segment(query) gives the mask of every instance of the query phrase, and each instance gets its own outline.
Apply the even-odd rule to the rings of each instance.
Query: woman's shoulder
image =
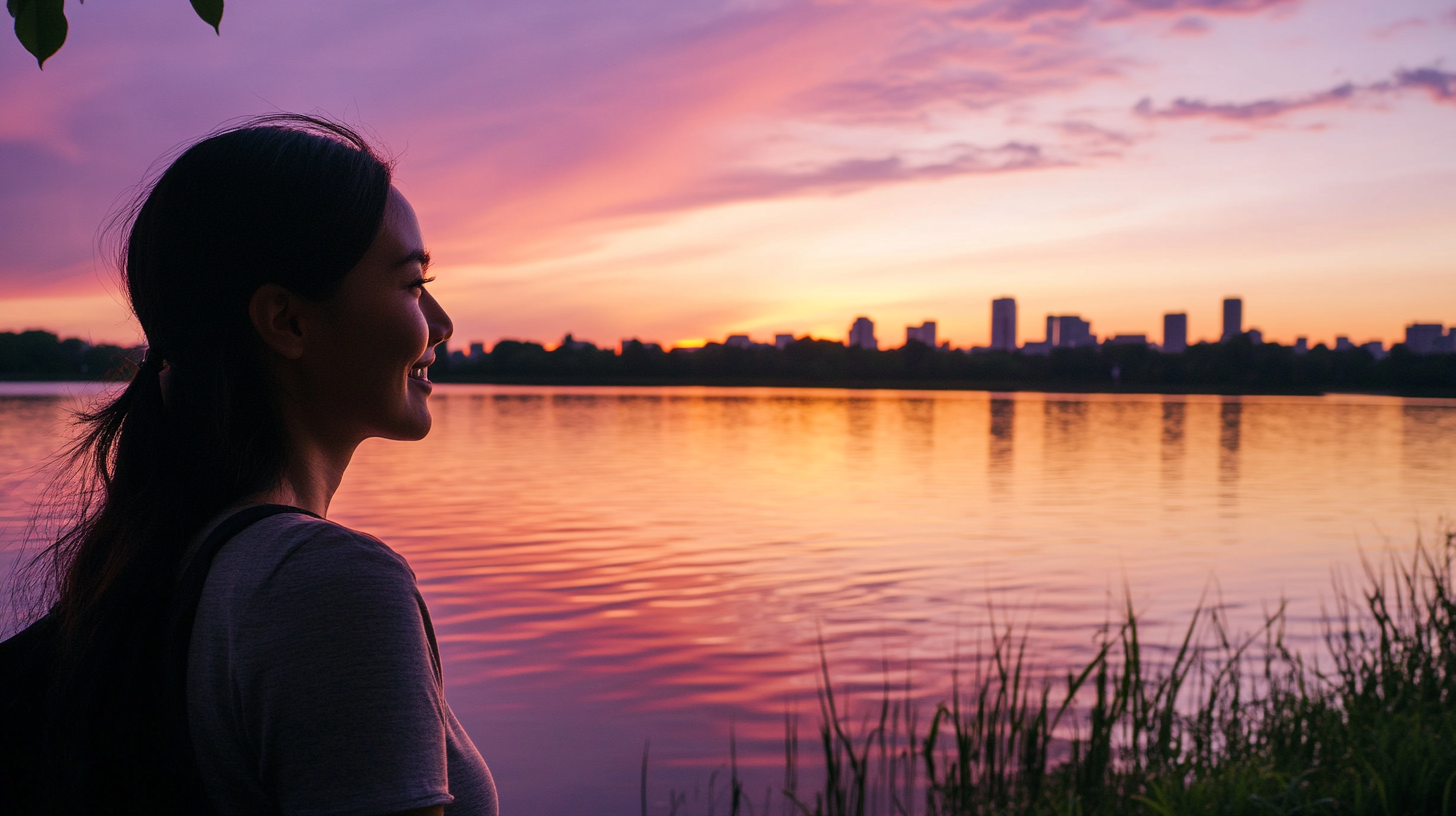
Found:
[[[301,585],[313,592],[356,589],[414,588],[415,577],[406,560],[375,536],[305,513],[282,513],[256,522],[238,534],[220,550],[211,571],[222,583],[259,590],[270,588],[288,591]]]

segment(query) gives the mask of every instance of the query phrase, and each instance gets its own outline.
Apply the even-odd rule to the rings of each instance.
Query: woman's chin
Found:
[[[417,414],[412,415],[407,422],[401,424],[401,434],[395,438],[401,441],[415,441],[425,438],[431,430],[432,424],[432,416],[426,407]]]

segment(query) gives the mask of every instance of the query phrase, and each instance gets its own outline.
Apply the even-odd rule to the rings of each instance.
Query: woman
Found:
[[[428,259],[412,207],[391,183],[391,166],[351,129],[312,117],[272,116],[210,136],[187,149],[162,173],[134,210],[122,260],[127,292],[150,347],[131,383],[111,403],[82,418],[87,432],[76,452],[92,473],[81,518],[53,547],[58,579],[59,658],[51,687],[35,807],[62,812],[216,811],[221,813],[496,814],[495,790],[486,766],[445,702],[430,621],[408,565],[380,541],[323,519],[355,448],[367,437],[418,440],[430,430],[428,369],[452,324],[426,288]],[[195,572],[201,591],[194,618],[182,622],[186,691],[166,677],[169,632],[176,633],[179,588]],[[170,725],[169,706],[185,712],[185,727]]]

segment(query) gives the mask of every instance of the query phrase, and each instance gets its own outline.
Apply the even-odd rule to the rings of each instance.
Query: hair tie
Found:
[[[164,366],[165,362],[163,355],[153,349],[149,348],[145,354],[139,366],[140,371],[152,374],[160,373]]]

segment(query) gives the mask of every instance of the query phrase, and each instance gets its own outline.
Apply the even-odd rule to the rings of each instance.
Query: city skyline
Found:
[[[1395,337],[1406,322],[1453,318],[1432,307],[1456,302],[1456,20],[1450,1],[1215,0],[954,0],[944,3],[694,0],[603,0],[567,14],[552,4],[467,6],[422,0],[402,16],[397,4],[263,1],[230,6],[219,36],[184,7],[88,4],[71,9],[68,43],[41,71],[14,40],[0,48],[0,173],[0,329],[43,327],[100,342],[139,342],[97,240],[100,225],[161,155],[239,116],[282,110],[327,113],[363,127],[398,159],[397,183],[417,209],[438,279],[432,287],[465,338],[646,335],[671,345],[736,334],[843,336],[846,318],[872,305],[881,325],[900,327],[936,317],[938,337],[980,346],[991,330],[984,302],[1013,291],[1026,315],[1092,315],[1103,335],[1154,334],[1164,310],[1187,311],[1190,342],[1219,337],[1219,298],[1239,291],[1250,305],[1246,318],[1271,340]],[[1020,321],[1017,342],[1039,339],[1040,319]]]
[[[938,336],[938,320],[925,318],[919,325],[905,325],[905,343],[916,341],[928,346],[970,351],[1021,351],[1034,354],[1048,353],[1052,347],[1074,348],[1108,343],[1145,344],[1176,353],[1200,342],[1226,342],[1246,334],[1256,343],[1279,343],[1245,321],[1243,297],[1224,297],[1220,304],[1221,323],[1216,338],[1189,339],[1187,312],[1165,312],[1162,316],[1163,333],[1155,340],[1146,332],[1099,333],[1092,330],[1093,321],[1078,314],[1060,315],[1046,314],[1043,339],[1017,341],[1018,307],[1015,297],[999,297],[990,301],[990,326],[988,342],[953,345],[951,339]],[[1327,341],[1301,333],[1283,344],[1302,352],[1321,344],[1332,349],[1363,348],[1379,354],[1402,342],[1418,353],[1456,351],[1456,324],[1447,332],[1444,321],[1413,320],[1405,325],[1403,336],[1387,340],[1383,337],[1352,340],[1350,334],[1336,334]],[[773,332],[773,342],[754,341],[749,333],[730,334],[721,344],[746,348],[755,345],[770,345],[780,348],[802,337],[841,342],[848,346],[874,350],[882,348],[878,327],[882,325],[867,315],[856,316],[842,338],[809,333]],[[617,348],[634,341],[666,348],[693,348],[719,341],[708,339],[691,345],[664,343],[634,335],[600,347]],[[537,340],[502,337],[496,341],[541,342]],[[472,349],[483,347],[483,341],[473,341]],[[575,335],[567,331],[564,341],[571,342]]]

